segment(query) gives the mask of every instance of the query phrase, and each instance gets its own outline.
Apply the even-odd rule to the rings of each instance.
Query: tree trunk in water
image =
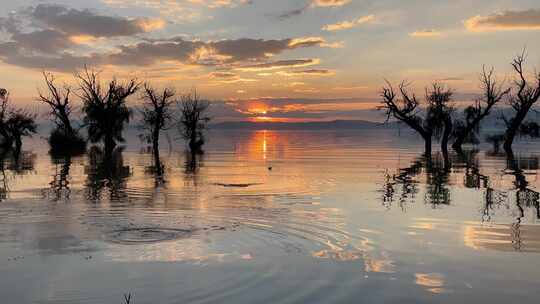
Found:
[[[512,154],[512,146],[514,138],[517,132],[518,131],[511,127],[506,131],[505,138],[503,146],[504,149],[507,154]]]
[[[22,141],[21,136],[17,135],[15,137],[15,153],[18,154],[20,153],[22,146]]]
[[[425,153],[426,157],[430,158],[431,157],[432,147],[432,141],[431,136],[424,136],[425,146]]]
[[[450,135],[451,134],[453,125],[452,124],[451,119],[447,119],[445,122],[445,126],[441,142],[441,149],[447,156],[448,154],[448,143]]]
[[[515,136],[516,136],[520,126],[525,118],[528,111],[528,107],[527,109],[523,109],[518,112],[507,129],[505,133],[504,143],[503,145],[504,149],[507,154],[511,154],[512,152],[512,147]]]
[[[465,137],[463,136],[458,136],[452,145],[452,147],[456,152],[461,153],[462,153],[462,146],[464,142]]]
[[[197,137],[196,135],[192,135],[190,140],[189,143],[190,150],[193,152],[199,152],[201,148],[201,142]]]
[[[451,168],[450,157],[449,159],[448,149],[443,149],[442,151],[443,155],[443,159],[444,171],[446,172],[450,172]]]
[[[160,159],[159,149],[154,149],[153,154],[154,159],[155,175],[159,177],[163,175],[164,171],[164,167]]]
[[[104,146],[106,157],[108,158],[111,156],[114,149],[116,145],[116,143],[112,137],[113,136],[107,135],[106,134],[104,145],[105,143],[105,148]]]
[[[159,130],[155,131],[154,130],[152,137],[152,147],[155,154],[156,152],[159,156]]]

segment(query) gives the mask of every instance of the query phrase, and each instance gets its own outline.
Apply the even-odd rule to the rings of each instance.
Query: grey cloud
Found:
[[[0,58],[5,63],[27,68],[35,68],[60,71],[74,71],[82,67],[86,64],[91,65],[95,65],[100,63],[100,59],[95,56],[76,56],[66,53],[61,53],[53,56],[49,56],[41,54],[28,54],[23,50],[14,42],[9,42],[0,44]]]
[[[309,4],[301,8],[294,9],[289,11],[285,12],[278,16],[279,19],[288,19],[302,14],[309,8]]]
[[[182,62],[189,61],[191,55],[200,47],[204,46],[204,42],[182,41],[178,41],[176,42],[161,42],[157,43],[143,42],[130,46],[120,46],[120,51],[114,54],[108,55],[108,60],[111,64],[124,65],[130,65],[134,64],[141,65],[149,65],[159,60],[172,60]]]
[[[32,23],[43,28],[54,29],[72,35],[89,35],[97,37],[129,36],[146,32],[145,25],[146,19],[141,18],[129,19],[122,17],[108,16],[98,14],[87,9],[83,10],[79,10],[58,5],[50,4],[40,4],[36,6],[26,9],[25,13]]]
[[[89,10],[80,10],[52,4],[42,4],[14,12],[5,18],[0,18],[0,29],[9,34],[9,39],[0,42],[0,58],[5,62],[31,68],[48,68],[58,70],[70,70],[85,63],[123,65],[150,65],[163,60],[175,61],[183,64],[238,67],[242,64],[252,63],[255,69],[259,63],[261,69],[279,65],[288,66],[316,64],[312,59],[306,60],[267,62],[271,55],[276,55],[288,50],[318,46],[324,46],[324,38],[314,37],[291,39],[255,39],[247,38],[210,41],[187,40],[180,37],[157,40],[139,38],[140,42],[130,45],[118,45],[115,51],[84,56],[75,54],[76,46],[74,36],[83,35],[98,37],[128,36],[146,32],[152,25],[149,19],[132,19],[97,14]],[[79,65],[76,60],[82,60]]]
[[[352,0],[309,0],[303,7],[284,12],[278,16],[281,19],[286,19],[290,18],[295,17],[302,14],[308,10],[309,8],[318,7],[337,7],[342,6],[349,3]]]
[[[308,47],[318,45],[315,43],[302,43],[295,45],[291,45],[293,39],[271,40],[242,38],[244,39],[223,40],[214,42],[190,41],[179,38],[174,38],[169,40],[143,42],[130,46],[121,46],[118,52],[109,56],[109,63],[123,65],[138,64],[148,65],[160,60],[172,60],[184,63],[204,65],[214,65],[238,63],[245,61],[258,61],[266,59],[268,54],[278,54],[284,51],[300,47]],[[314,63],[314,59],[304,59],[300,60],[293,60],[264,63],[248,66],[245,68],[268,68],[272,66],[280,65],[285,66],[303,64]]]
[[[209,45],[217,50],[222,55],[232,56],[237,61],[252,59],[256,59],[265,57],[265,54],[278,54],[289,48],[290,39],[274,40],[253,39],[243,38],[245,39],[228,40],[224,40],[210,43]]]
[[[72,46],[72,43],[66,35],[57,31],[51,30],[41,30],[37,31],[28,33],[16,33],[12,35],[11,39],[18,44],[19,47],[30,50],[36,50],[41,52],[50,53],[55,53],[58,51],[66,49]]]

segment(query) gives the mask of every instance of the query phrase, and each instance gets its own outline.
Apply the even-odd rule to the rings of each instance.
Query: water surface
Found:
[[[121,303],[123,293],[131,293],[136,303],[458,303],[473,301],[495,303],[537,303],[536,295],[540,284],[540,242],[538,176],[539,146],[533,143],[520,143],[512,159],[486,146],[446,156],[436,152],[430,159],[420,154],[423,144],[414,137],[391,130],[357,131],[213,131],[203,156],[186,153],[180,143],[169,144],[164,140],[159,162],[133,136],[130,144],[107,159],[99,149],[91,149],[83,156],[49,156],[44,140],[34,139],[20,156],[4,155],[0,164],[0,294],[6,303]]]

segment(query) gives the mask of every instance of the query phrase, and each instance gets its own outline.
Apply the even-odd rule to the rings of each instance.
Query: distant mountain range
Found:
[[[264,129],[269,130],[302,130],[337,129],[378,129],[393,128],[397,126],[397,123],[382,124],[384,123],[359,120],[333,120],[335,121],[313,122],[251,122],[247,121],[225,122],[213,124],[209,127],[212,129],[237,129],[260,130]]]
[[[240,129],[251,130],[347,130],[370,129],[393,129],[400,128],[404,130],[410,129],[405,124],[394,121],[393,122],[385,123],[362,120],[332,120],[334,121],[310,122],[261,122],[239,121],[231,121],[211,124],[209,129],[220,130]],[[501,131],[505,128],[503,123],[499,118],[501,113],[494,113],[482,121],[482,128],[484,132],[492,133],[496,131]],[[532,114],[527,119],[537,121],[536,115]]]

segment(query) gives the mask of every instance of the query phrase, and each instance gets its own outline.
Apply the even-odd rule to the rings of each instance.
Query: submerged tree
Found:
[[[144,100],[144,104],[140,111],[142,115],[142,128],[148,133],[144,135],[147,141],[151,142],[154,153],[158,153],[159,149],[159,142],[160,132],[169,128],[170,128],[174,114],[172,108],[174,102],[173,98],[175,95],[175,91],[170,88],[165,88],[162,92],[158,92],[148,84],[145,84],[142,99]]]
[[[515,112],[513,117],[509,119],[503,118],[507,128],[505,134],[505,140],[503,146],[507,153],[512,153],[512,145],[515,137],[520,131],[530,110],[540,98],[540,72],[536,74],[532,85],[525,75],[524,67],[523,67],[526,57],[525,50],[522,54],[517,56],[512,63],[512,67],[517,74],[517,78],[514,82],[514,85],[517,92],[512,94],[509,101],[511,107]]]
[[[65,84],[61,90],[55,83],[55,78],[53,74],[43,72],[43,76],[46,84],[48,93],[46,95],[40,91],[38,101],[49,106],[50,110],[49,114],[52,120],[55,124],[55,128],[49,136],[49,143],[52,149],[56,151],[65,151],[67,150],[75,152],[84,151],[86,147],[86,140],[80,135],[79,130],[74,128],[70,117],[72,112],[71,95],[71,88]]]
[[[9,93],[5,88],[0,88],[0,135],[2,138],[1,146],[5,148],[8,147],[12,147],[13,141],[8,131],[6,123],[7,117],[9,113]]]
[[[464,109],[463,114],[463,119],[455,122],[453,135],[455,140],[452,146],[458,152],[462,150],[462,145],[467,142],[476,143],[479,141],[477,137],[480,129],[480,122],[490,114],[491,109],[507,95],[510,93],[510,89],[504,89],[503,83],[499,83],[494,75],[494,69],[492,68],[488,70],[483,66],[483,71],[480,77],[481,87],[483,94],[479,99],[475,100],[475,104]]]
[[[419,103],[415,95],[408,92],[406,83],[402,82],[399,86],[399,90],[401,95],[401,99],[399,99],[392,85],[387,81],[387,85],[383,87],[381,94],[382,100],[382,104],[379,108],[386,111],[387,121],[392,117],[404,123],[417,132],[425,141],[425,154],[430,157],[431,153],[431,146],[433,131],[429,124],[429,122],[420,115]]]
[[[452,99],[453,91],[438,83],[433,83],[430,89],[426,89],[426,101],[428,105],[426,112],[426,116],[427,128],[431,129],[433,134],[441,141],[441,149],[445,155],[448,155],[448,151],[447,147],[449,139],[453,129],[452,115],[453,107],[450,103]]]
[[[21,151],[22,143],[22,137],[27,136],[31,136],[37,132],[37,126],[35,122],[35,115],[25,110],[21,109],[17,109],[12,112],[6,122],[7,129],[9,133],[13,139],[15,146],[15,151]]]
[[[76,75],[79,81],[80,89],[80,97],[83,102],[83,111],[86,115],[84,121],[88,129],[89,140],[94,143],[103,141],[106,155],[111,154],[118,141],[123,143],[124,139],[122,133],[125,124],[130,122],[131,112],[127,106],[127,98],[135,93],[139,87],[139,83],[134,79],[122,83],[115,79],[112,80],[108,83],[107,88],[103,88],[97,72],[88,70],[86,67],[83,72]]]
[[[178,126],[181,135],[188,143],[191,151],[199,152],[204,144],[205,142],[204,133],[211,118],[206,115],[209,107],[209,102],[200,100],[196,92],[184,95],[179,103],[181,117]]]
[[[15,109],[10,107],[9,101],[9,92],[5,89],[0,89],[0,134],[2,137],[2,144],[3,148],[13,148],[13,144],[17,153],[21,151],[22,143],[22,137],[31,135],[37,133],[37,126],[35,122],[35,114],[23,109]]]

